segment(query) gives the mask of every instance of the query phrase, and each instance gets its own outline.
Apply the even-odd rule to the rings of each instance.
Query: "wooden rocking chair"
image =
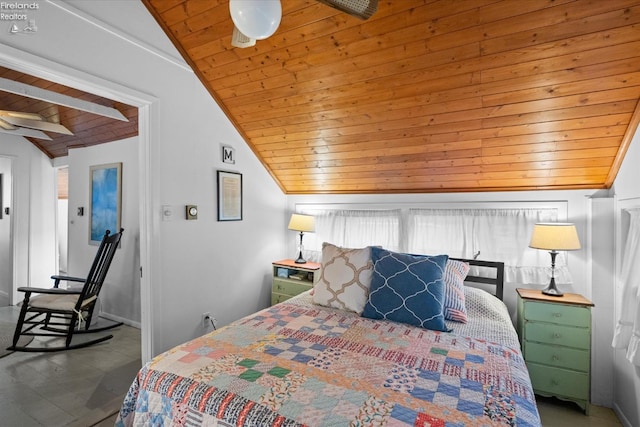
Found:
[[[53,288],[19,287],[18,291],[25,293],[12,344],[7,350],[34,352],[49,352],[73,349],[85,347],[111,339],[114,335],[109,335],[90,340],[80,342],[72,345],[71,341],[75,334],[92,333],[107,330],[122,325],[122,322],[113,322],[106,326],[90,329],[94,308],[112,260],[120,241],[124,230],[120,229],[118,233],[111,235],[109,229],[105,232],[88,275],[86,278],[82,278],[56,275],[51,277],[55,282]],[[17,346],[18,341],[21,336],[35,336],[58,337],[65,339],[65,346]],[[83,288],[74,289],[62,289],[58,287],[60,281],[83,282]]]

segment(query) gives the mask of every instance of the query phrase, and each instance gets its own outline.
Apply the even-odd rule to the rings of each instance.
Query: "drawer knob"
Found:
[[[560,358],[556,355],[553,355],[552,358],[553,361],[558,361],[559,359]]]
[[[277,285],[277,289],[280,290],[282,290],[282,285]]]
[[[554,387],[555,386],[559,385],[558,381],[554,379],[552,379],[551,383]]]
[[[562,313],[558,312],[556,312],[552,314],[554,316],[552,317],[558,318],[562,317]]]
[[[554,333],[553,336],[556,340],[557,339],[561,338],[561,334],[559,333]]]

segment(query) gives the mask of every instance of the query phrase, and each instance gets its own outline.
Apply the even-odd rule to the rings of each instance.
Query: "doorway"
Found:
[[[9,305],[10,301],[10,293],[12,290],[12,258],[13,254],[11,240],[11,217],[12,195],[12,162],[10,158],[4,157],[0,157],[0,307]]]
[[[158,263],[149,251],[152,246],[150,228],[150,207],[158,189],[152,188],[151,171],[154,160],[150,157],[151,129],[155,127],[158,119],[158,100],[135,90],[61,65],[42,58],[19,52],[8,46],[0,45],[0,65],[21,72],[38,75],[51,81],[86,91],[137,107],[139,124],[138,135],[138,154],[139,218],[139,234],[137,240],[140,265],[145,267],[144,274],[140,274],[141,328],[141,346],[143,363],[151,359],[153,349],[152,328],[153,308],[150,303],[150,284],[153,280]],[[11,266],[16,271],[28,271],[28,247],[26,243],[19,246],[12,245],[12,259],[18,259],[20,265]],[[23,221],[20,225],[14,224],[23,240],[27,242],[28,232],[28,225]],[[17,282],[14,277],[11,282],[11,294],[17,299]],[[24,284],[29,280],[22,280]]]

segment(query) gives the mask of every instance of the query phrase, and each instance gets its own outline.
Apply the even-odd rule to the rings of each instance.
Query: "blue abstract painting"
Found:
[[[90,242],[100,242],[106,230],[110,230],[113,234],[120,229],[120,211],[121,191],[120,187],[121,175],[121,163],[105,165],[91,167],[91,203]]]

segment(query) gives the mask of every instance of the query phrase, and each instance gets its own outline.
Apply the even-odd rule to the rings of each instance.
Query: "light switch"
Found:
[[[169,205],[163,205],[162,208],[162,217],[163,221],[171,221],[173,218],[173,210],[171,206]]]

